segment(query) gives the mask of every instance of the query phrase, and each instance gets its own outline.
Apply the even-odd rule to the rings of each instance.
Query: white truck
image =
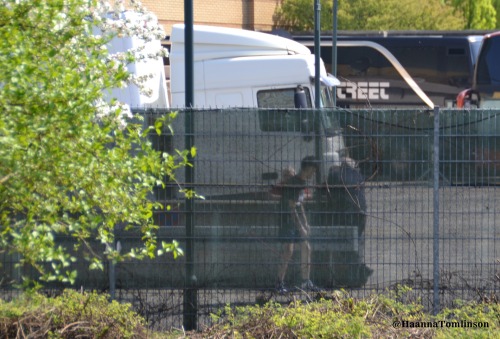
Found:
[[[298,168],[302,156],[315,155],[322,160],[322,176],[331,165],[339,166],[347,156],[339,126],[332,112],[314,112],[300,111],[295,108],[312,108],[315,102],[314,83],[314,57],[306,46],[288,39],[268,34],[237,29],[194,25],[194,106],[213,109],[196,117],[194,123],[196,132],[194,143],[198,150],[196,159],[197,167],[195,173],[198,193],[207,197],[243,194],[249,184],[256,189],[267,187],[278,179],[282,169],[289,167]],[[182,107],[185,101],[184,84],[184,25],[174,25],[171,37],[171,51],[170,55],[172,107]],[[326,73],[323,63],[321,63],[321,102],[323,107],[331,107],[333,88],[339,81]],[[273,108],[273,111],[252,109],[244,114],[237,110],[220,110],[227,107],[238,108]],[[184,134],[184,122],[179,119],[173,128],[177,135]],[[184,141],[174,135],[174,145]],[[227,187],[213,184],[222,180]]]
[[[274,285],[276,264],[281,246],[278,237],[277,216],[279,212],[279,199],[271,193],[271,188],[282,180],[282,170],[292,167],[298,172],[302,158],[314,155],[321,164],[309,196],[311,238],[314,266],[313,277],[319,285],[363,285],[371,272],[364,268],[358,253],[363,249],[359,238],[365,225],[345,224],[334,222],[332,206],[323,199],[329,171],[333,168],[351,168],[340,128],[333,109],[314,109],[315,95],[321,95],[321,107],[332,107],[334,88],[340,82],[326,72],[322,61],[320,67],[321,93],[314,93],[315,59],[307,47],[291,40],[263,33],[235,29],[194,25],[194,105],[192,113],[194,124],[193,138],[197,153],[194,162],[194,179],[191,184],[205,200],[197,200],[194,215],[196,276],[200,285],[269,287]],[[113,95],[152,118],[165,109],[178,109],[181,113],[173,125],[174,135],[152,136],[153,143],[170,152],[174,149],[183,149],[186,134],[183,112],[185,99],[184,78],[184,25],[174,25],[171,36],[170,71],[171,104],[168,104],[166,85],[155,76],[151,79],[156,97],[142,97],[133,87]],[[175,194],[176,186],[169,190],[158,189],[156,199],[169,203],[175,209],[159,213],[157,221],[161,238],[183,240],[185,236],[184,213],[176,212],[175,206],[182,210],[183,200]],[[168,281],[174,286],[183,286],[183,267],[176,264],[162,281]],[[163,75],[163,65],[142,63],[134,69]],[[134,275],[147,275],[159,270],[141,264],[133,267]],[[342,259],[343,275],[335,274],[336,257]],[[340,210],[341,215],[352,213],[364,216],[364,207],[354,211]],[[175,173],[180,183],[184,183],[184,170]],[[140,45],[140,40],[127,39],[127,44]],[[297,270],[295,266],[289,270],[292,280]]]
[[[294,93],[297,86],[302,86],[306,92],[308,108],[313,107],[315,96],[313,82],[315,74],[315,59],[307,47],[294,41],[269,34],[237,29],[195,25],[194,29],[194,107],[214,108],[237,107],[294,108]],[[171,40],[171,52],[170,54],[172,107],[180,107],[184,106],[184,24],[173,25]],[[337,79],[326,73],[324,65],[321,60],[320,75],[322,86],[322,107],[332,107],[331,89],[340,83]]]
[[[245,30],[210,26],[194,25],[194,106],[200,108],[249,107],[279,108],[295,108],[294,93],[297,86],[301,85],[306,94],[307,106],[301,108],[312,108],[314,104],[315,59],[307,47],[295,41],[269,34]],[[185,63],[184,46],[184,24],[173,25],[171,37],[170,70],[171,68],[170,92],[164,82],[165,74],[161,59],[142,61],[129,65],[129,71],[136,75],[152,75],[145,85],[153,90],[152,95],[148,96],[140,93],[139,88],[132,84],[125,88],[115,90],[109,95],[136,108],[182,108],[184,104],[184,69]],[[145,42],[137,37],[114,38],[107,47],[110,53],[124,52],[129,49],[145,48],[144,54],[157,51],[160,41]],[[322,60],[320,70],[322,107],[332,107],[332,87],[341,84],[336,78],[326,73]],[[138,13],[123,12],[124,19],[137,19]],[[172,99],[171,105],[168,98]]]
[[[194,108],[214,109],[195,119],[197,158],[196,182],[203,184],[197,190],[199,194],[206,196],[220,195],[221,185],[211,186],[215,181],[214,172],[228,183],[236,184],[234,188],[250,185],[256,186],[267,185],[277,180],[282,169],[288,167],[298,168],[301,160],[299,155],[316,155],[322,162],[321,178],[330,166],[339,166],[344,161],[349,161],[340,128],[332,110],[305,114],[295,108],[313,108],[316,94],[314,89],[315,67],[315,57],[306,46],[292,40],[270,34],[231,28],[193,25],[194,71]],[[184,24],[173,25],[171,39],[169,87],[162,80],[165,74],[160,58],[156,61],[138,62],[130,66],[130,71],[138,75],[153,74],[146,85],[153,88],[153,96],[144,96],[134,84],[110,94],[134,109],[140,108],[173,109],[183,108],[185,101],[185,85]],[[213,133],[221,133],[232,116],[242,114],[216,109],[229,108],[279,108],[271,112],[252,110],[241,119],[234,121],[232,130],[225,131],[232,134],[242,131],[253,136],[254,143],[240,144],[241,138],[213,140]],[[341,82],[327,73],[322,60],[320,68],[321,107],[333,107],[334,87]],[[146,42],[138,38],[117,38],[110,43],[110,51],[116,52],[131,48],[145,47],[146,51],[158,49],[160,41]],[[184,121],[178,118],[174,125],[174,148],[183,148]],[[135,17],[137,13],[125,12],[124,17]],[[179,172],[178,178],[183,182],[183,173]],[[238,192],[229,192],[224,188],[225,195]],[[252,173],[246,177],[240,173]],[[271,134],[279,137],[269,138]],[[209,114],[214,116],[207,120]]]

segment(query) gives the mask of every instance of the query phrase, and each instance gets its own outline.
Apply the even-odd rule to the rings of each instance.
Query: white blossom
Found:
[[[143,7],[140,1],[134,0],[127,1],[121,0],[110,1],[98,0],[94,8],[90,9],[89,17],[92,18],[93,23],[99,30],[102,36],[109,40],[113,37],[136,37],[146,42],[163,39],[165,35],[163,28],[153,14]],[[111,71],[117,71],[124,68],[126,69],[131,60],[137,63],[152,60],[156,60],[168,56],[168,51],[160,46],[155,52],[150,49],[146,52],[145,47],[141,46],[124,52],[110,53],[104,53],[106,63]],[[125,128],[127,119],[132,116],[131,110],[128,105],[114,101],[110,104],[102,100],[95,103],[96,107],[96,118],[99,120],[113,116],[117,119],[116,121],[121,128]],[[154,90],[146,87],[147,80],[152,78],[154,74],[130,74],[128,82],[123,81],[116,85],[120,88],[126,87],[129,84],[134,84],[139,90],[141,94],[148,96],[152,96]],[[140,14],[131,18],[121,15],[126,8]],[[100,48],[104,51],[108,48],[104,45]]]
[[[65,13],[59,13],[53,18],[52,22],[54,26],[54,30],[56,31],[59,31],[63,29],[68,23],[67,17]]]
[[[117,123],[119,129],[124,129],[127,125],[127,119],[131,119],[133,116],[130,106],[127,104],[116,101],[109,103],[99,98],[94,104],[96,108],[96,120],[101,121],[105,119],[110,119],[116,123]]]

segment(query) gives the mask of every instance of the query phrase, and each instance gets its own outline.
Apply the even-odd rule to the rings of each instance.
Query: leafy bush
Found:
[[[52,299],[36,293],[23,295],[19,298],[9,302],[0,301],[0,338],[7,338],[100,338],[147,338],[147,331],[144,320],[131,310],[129,304],[121,304],[115,301],[109,302],[107,296],[94,293],[82,293],[72,290],[66,290],[59,296]]]
[[[453,309],[446,309],[439,314],[436,318],[437,321],[446,321],[450,326],[446,326],[436,333],[436,338],[444,338],[465,339],[471,338],[471,333],[476,338],[500,338],[500,303],[470,303],[456,302],[460,305]],[[462,322],[461,327],[453,327],[454,322],[456,324]],[[475,327],[478,326],[484,326],[485,323],[489,325],[488,327]]]
[[[174,170],[187,164],[188,152],[183,151],[168,153],[155,150],[147,137],[148,131],[166,129],[176,114],[170,114],[145,130],[142,126],[149,124],[133,116],[129,106],[111,98],[111,90],[125,87],[133,83],[147,93],[146,78],[128,72],[128,65],[138,61],[156,61],[164,55],[158,40],[158,53],[141,54],[141,48],[123,53],[110,53],[106,45],[113,37],[124,36],[154,40],[164,38],[164,31],[152,14],[140,8],[134,9],[142,14],[137,23],[118,18],[126,1],[113,1],[116,6],[105,5],[106,1],[71,0],[29,1],[2,0],[0,7],[0,109],[0,240],[0,255],[11,255],[19,258],[19,266],[36,271],[40,278],[24,277],[25,282],[30,279],[43,282],[57,281],[74,283],[78,275],[73,262],[87,262],[91,269],[103,269],[106,260],[117,261],[134,258],[151,258],[163,252],[179,253],[175,244],[159,243],[153,217],[154,210],[164,208],[160,203],[151,201],[151,192],[174,178]],[[114,246],[116,232],[138,236],[140,243],[121,252]],[[112,23],[108,12],[112,7],[117,11]],[[131,0],[128,8],[135,8],[139,1]],[[97,27],[101,31],[100,35],[91,34]],[[68,238],[75,244],[59,241]]]
[[[430,0],[423,2],[408,0],[349,0],[351,1],[338,1],[337,24],[339,30],[372,30],[376,31],[395,30],[437,30],[492,29],[498,26],[495,7],[489,0],[471,2],[462,0],[445,1],[439,0]],[[275,26],[294,31],[312,31],[314,27],[314,9],[313,0],[283,0],[275,12]],[[320,0],[321,30],[325,31],[332,30],[333,0]]]
[[[360,299],[353,298],[346,291],[337,291],[330,295],[324,295],[317,301],[307,303],[295,301],[286,306],[276,303],[269,303],[263,306],[252,306],[231,308],[229,305],[213,317],[215,325],[200,333],[192,333],[190,338],[223,338],[227,337],[236,338],[389,338],[487,338],[500,337],[500,303],[463,303],[457,308],[444,310],[435,317],[425,312],[420,300],[414,296],[410,289],[404,287],[396,291],[392,291],[387,294],[376,294]],[[464,327],[468,323],[487,323],[488,327]],[[461,328],[454,327],[457,323],[461,323]],[[404,320],[407,326],[400,326]],[[408,325],[410,323],[418,325]]]

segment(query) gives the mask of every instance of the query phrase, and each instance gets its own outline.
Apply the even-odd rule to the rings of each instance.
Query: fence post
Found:
[[[196,277],[194,267],[194,230],[195,226],[194,217],[194,202],[192,198],[185,198],[186,243],[185,258],[186,258],[185,267],[185,279],[183,317],[184,329],[189,330],[197,330],[197,300]],[[187,108],[185,112],[186,134],[186,149],[190,150],[194,143],[194,137],[193,108]],[[185,171],[186,187],[187,191],[193,189],[194,175],[194,170],[192,166],[186,166]],[[192,162],[192,157],[188,155],[188,161]]]
[[[116,294],[116,270],[115,272],[116,265],[113,259],[108,259],[108,265],[109,265],[108,269],[109,289],[109,296],[110,300],[115,300]],[[110,250],[114,247],[113,245],[115,244],[111,243],[112,244],[108,243],[106,245]]]
[[[194,146],[194,122],[193,118],[194,96],[194,65],[193,42],[194,38],[193,25],[193,0],[184,0],[184,13],[185,29],[184,33],[185,43],[185,112],[185,148],[189,151],[188,162],[192,161],[190,149]],[[186,262],[185,266],[186,272],[183,305],[183,322],[185,330],[193,330],[197,329],[197,299],[196,278],[194,270],[194,201],[188,198],[185,200],[186,212]],[[186,165],[185,172],[186,190],[193,189],[194,175],[194,168]]]
[[[315,76],[314,81],[315,95],[314,93],[315,99],[315,108],[318,109],[321,107],[321,98],[320,75],[320,43],[321,29],[320,25],[321,11],[321,4],[319,0],[314,0],[314,43],[315,65]]]
[[[109,292],[110,300],[116,300],[116,262],[112,259],[108,259],[108,266],[109,264],[108,270],[109,288]],[[116,228],[114,231],[114,239],[113,243],[107,243],[106,246],[107,246],[109,250],[116,249],[120,254],[121,250],[121,242],[116,240]]]
[[[338,0],[333,0],[333,6],[332,39],[332,58],[331,63],[332,75],[337,78],[337,30],[338,24],[337,26],[338,16]],[[334,108],[336,105],[336,99],[337,95],[333,95],[333,102]],[[336,87],[335,90],[336,92]]]
[[[439,264],[439,203],[440,158],[439,150],[440,148],[440,125],[439,121],[440,115],[440,111],[437,105],[434,109],[434,126],[433,149],[433,227],[433,312],[435,316],[439,311],[439,283],[440,279]]]

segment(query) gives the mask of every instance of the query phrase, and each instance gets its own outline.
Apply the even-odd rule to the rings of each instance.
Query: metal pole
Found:
[[[314,9],[315,9],[314,14],[314,43],[315,65],[315,84],[314,82],[315,88],[315,109],[321,108],[321,103],[320,80],[320,35],[321,31],[320,20],[320,15],[321,7],[320,0],[315,0]]]
[[[183,319],[184,329],[189,330],[197,330],[197,301],[196,278],[194,270],[194,204],[192,199],[186,198],[185,202],[186,210],[186,262],[185,266],[186,272],[183,305]],[[193,118],[194,94],[194,76],[193,27],[193,0],[184,0],[185,29],[184,33],[185,45],[185,146],[189,151],[194,145],[194,122]],[[191,166],[185,166],[186,189],[193,189],[194,173],[194,168]],[[192,158],[188,155],[188,159],[191,163]]]
[[[116,295],[116,270],[115,272],[116,265],[112,259],[108,259],[109,269],[108,273],[109,283],[109,296],[111,301],[116,299]],[[110,246],[112,245],[108,244],[105,246],[112,247]]]
[[[433,151],[433,218],[433,312],[436,316],[439,312],[439,283],[440,279],[439,264],[439,209],[440,205],[439,200],[439,184],[440,174],[439,167],[440,163],[439,146],[440,142],[439,119],[439,106],[434,106],[434,128]]]
[[[109,288],[110,300],[115,300],[116,296],[116,263],[111,259],[108,260],[109,264],[109,270],[108,274],[109,280]],[[116,241],[116,229],[115,232],[115,241],[112,243],[107,245],[111,250],[111,245],[115,246],[116,251],[121,252],[121,244],[120,240]]]
[[[332,75],[336,77],[337,75],[337,34],[338,4],[338,0],[334,0],[333,4],[332,15],[333,19],[332,26],[332,54],[331,67]],[[336,87],[335,90],[333,97],[333,103],[335,107],[336,105]]]

